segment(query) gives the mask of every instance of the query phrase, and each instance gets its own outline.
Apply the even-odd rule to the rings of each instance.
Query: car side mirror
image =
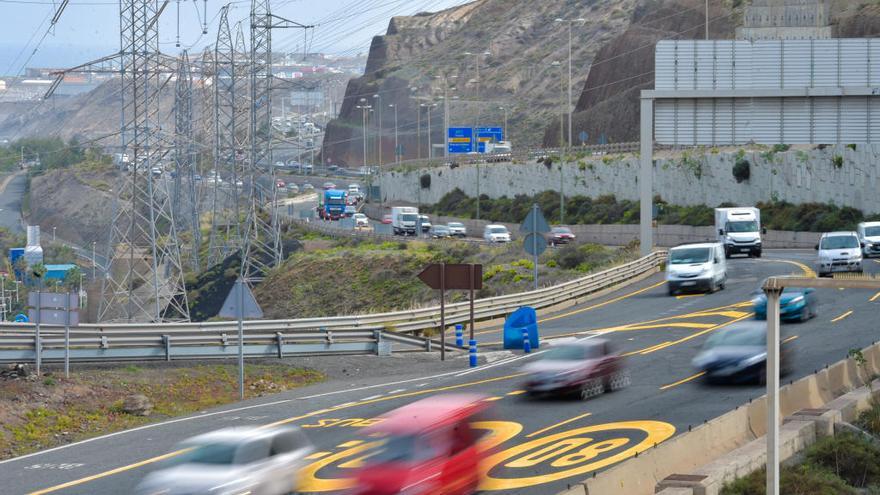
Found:
[[[813,247],[815,248],[813,249],[818,251],[819,249],[819,245],[817,244]]]
[[[718,232],[719,235],[723,236],[724,234],[724,229],[719,229]]]
[[[860,244],[861,248],[865,248],[865,246],[866,246],[864,242],[861,242]]]
[[[805,290],[804,288],[804,293],[807,294],[813,293],[816,290],[813,288],[806,288]]]
[[[718,257],[714,258],[714,260],[715,265],[720,263],[720,259]]]
[[[762,231],[762,235],[766,235],[767,233],[767,229],[765,226],[763,229],[762,227],[761,233]]]

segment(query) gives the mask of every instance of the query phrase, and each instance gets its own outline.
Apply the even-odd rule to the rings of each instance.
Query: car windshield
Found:
[[[460,223],[456,222],[451,222],[447,225],[450,227],[459,228],[464,227],[464,225]]]
[[[200,445],[196,446],[174,459],[173,464],[198,464],[227,465],[234,464],[236,452],[239,446],[238,444],[225,442],[219,442]]]
[[[735,233],[758,232],[758,225],[756,221],[733,221],[727,223],[727,231],[731,233]]]
[[[551,348],[544,357],[543,360],[556,361],[567,361],[589,359],[594,359],[602,356],[602,350],[600,345],[591,345],[587,346],[581,345],[563,345]]]
[[[556,234],[570,234],[571,230],[567,228],[558,227],[552,229],[552,232]]]
[[[431,459],[435,454],[425,440],[415,435],[401,435],[388,438],[380,448],[373,454],[368,456],[366,460],[367,464],[379,464],[399,462],[407,462],[422,461]]]
[[[724,346],[766,346],[766,333],[763,331],[749,329],[743,330],[732,329],[724,332],[717,333],[708,339],[705,347],[710,348]]]
[[[414,214],[402,214],[400,217],[402,221],[407,222],[413,222],[417,221],[418,216]]]
[[[711,249],[709,248],[684,248],[671,250],[669,256],[671,264],[682,264],[705,263],[709,260]]]
[[[504,234],[508,233],[506,227],[493,227],[491,228],[490,229],[490,233],[497,234]]]
[[[345,203],[345,199],[343,198],[329,198],[326,202],[330,205],[344,205]]]
[[[868,237],[880,237],[880,226],[873,226],[871,227],[866,227],[865,230],[865,236]]]
[[[448,231],[448,228],[445,226],[435,226],[434,229],[435,232],[443,232]]]
[[[838,236],[834,236],[824,237],[821,241],[820,248],[824,250],[842,249],[859,248],[859,241],[855,236],[847,235],[840,235]]]

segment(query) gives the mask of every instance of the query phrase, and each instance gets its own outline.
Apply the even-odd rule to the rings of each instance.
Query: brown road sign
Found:
[[[478,264],[431,264],[422,271],[417,277],[433,289],[440,290],[444,288],[447,290],[478,290],[482,289],[482,265]],[[442,267],[445,267],[445,280],[441,281],[441,275]],[[470,279],[472,265],[473,267],[473,284]]]

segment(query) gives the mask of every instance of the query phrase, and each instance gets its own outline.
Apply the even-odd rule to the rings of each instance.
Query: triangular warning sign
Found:
[[[226,298],[224,303],[218,315],[224,318],[239,318],[238,308],[241,300],[243,311],[241,317],[244,319],[259,319],[263,317],[263,313],[256,300],[249,286],[240,279],[238,279]],[[244,291],[240,295],[239,291]]]
[[[538,207],[533,207],[530,211],[520,228],[520,231],[526,233],[536,233],[541,234],[550,232],[551,230],[545,218]]]

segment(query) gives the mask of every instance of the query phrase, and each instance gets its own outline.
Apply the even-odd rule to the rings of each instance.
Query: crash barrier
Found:
[[[658,481],[669,478],[697,482],[692,476],[708,476],[704,474],[680,474],[696,472],[709,461],[710,465],[733,452],[766,434],[766,397],[762,396],[667,441],[642,452],[638,455],[572,487],[558,495],[600,495],[613,494],[640,495],[654,494]],[[868,407],[869,394],[843,395],[855,389],[866,385],[871,377],[880,372],[880,343],[861,350],[865,360],[861,366],[853,359],[845,359],[788,385],[780,389],[780,410],[783,417],[803,411],[813,415],[817,409],[833,406],[842,408],[845,420],[854,418],[858,411]],[[790,426],[785,433],[784,443],[789,446],[780,453],[790,453],[809,442],[809,433]],[[726,480],[741,474],[745,469],[723,471],[722,478]],[[745,463],[750,466],[761,464],[758,458]],[[680,486],[666,494],[679,494]],[[695,490],[686,495],[702,493]]]
[[[339,332],[370,332],[381,331],[385,339],[419,339],[419,345],[439,345],[439,341],[408,335],[440,327],[440,306],[422,308],[377,314],[280,320],[252,320],[244,322],[245,344],[251,339],[255,339],[256,349],[267,344],[259,339],[273,338],[280,333],[283,340],[290,336],[293,344],[299,339],[311,337],[321,340],[329,334],[331,339],[339,336]],[[114,357],[114,353],[99,352],[126,343],[126,339],[146,339],[146,342],[137,342],[154,351],[166,348],[162,337],[167,336],[173,347],[189,340],[191,348],[204,346],[206,355],[224,356],[216,350],[217,342],[227,346],[237,333],[237,321],[211,321],[213,322],[146,324],[128,323],[82,324],[72,331],[72,346],[84,345],[91,350],[92,360],[136,359],[135,355]],[[655,252],[643,258],[557,285],[523,293],[511,294],[475,300],[473,304],[475,321],[482,321],[504,318],[521,306],[530,306],[536,309],[549,308],[565,303],[570,303],[629,281],[656,272],[665,258],[665,252]],[[34,324],[0,323],[0,362],[10,362],[34,357]],[[466,301],[445,306],[445,321],[447,325],[464,324],[470,320],[470,303]],[[62,338],[59,332],[43,325],[44,338]],[[297,348],[296,352],[328,352],[325,347]],[[74,360],[86,358],[74,351]],[[447,343],[447,349],[456,350],[456,346]],[[282,352],[294,352],[293,348],[287,348]],[[268,345],[278,346],[274,340]],[[209,354],[212,346],[216,354]],[[361,348],[355,352],[368,352]]]
[[[70,361],[89,361],[166,360],[221,358],[237,358],[239,341],[237,333],[225,330],[179,331],[168,330],[164,333],[111,329],[106,327],[99,331],[72,329],[70,333]],[[280,332],[248,331],[244,337],[244,356],[251,358],[281,358],[297,355],[326,354],[371,354],[386,356],[391,354],[397,344],[413,349],[429,351],[440,343],[432,339],[392,333],[381,330],[339,331],[322,329],[313,331]],[[35,334],[15,331],[0,333],[0,363],[15,363],[35,361]],[[64,360],[65,341],[63,332],[55,327],[44,327],[41,333],[41,362],[59,362]],[[463,350],[460,346],[447,345],[448,350]]]
[[[509,316],[505,321],[503,333],[503,345],[504,349],[521,349],[525,350],[524,346],[528,343],[531,348],[539,348],[539,338],[536,311],[530,307],[521,307]]]

